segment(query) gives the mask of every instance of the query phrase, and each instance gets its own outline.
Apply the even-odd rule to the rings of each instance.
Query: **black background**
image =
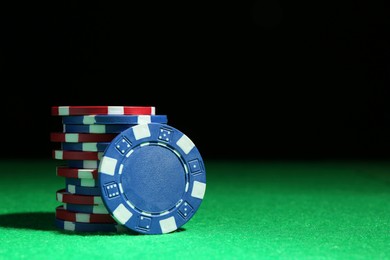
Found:
[[[52,145],[49,141],[49,133],[58,129],[60,118],[50,117],[50,107],[56,105],[154,105],[158,114],[168,114],[169,123],[189,136],[207,159],[303,159],[386,158],[390,157],[389,60],[389,10],[385,1],[266,1],[183,2],[128,4],[98,1],[79,3],[75,1],[28,3],[19,2],[2,8],[1,19],[1,130],[2,144],[0,155],[4,158],[15,157],[50,158]]]

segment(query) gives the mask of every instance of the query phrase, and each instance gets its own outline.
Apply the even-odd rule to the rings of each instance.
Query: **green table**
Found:
[[[1,178],[0,191],[0,259],[24,258],[43,259],[71,259],[75,257],[82,259],[128,259],[136,257],[142,258],[207,259],[300,259],[305,258],[314,259],[367,259],[390,258],[390,163],[381,162],[310,162],[276,161],[272,162],[216,161],[206,161],[207,177],[207,188],[205,198],[197,214],[184,226],[182,231],[161,235],[104,234],[97,235],[85,234],[71,234],[59,232],[53,225],[55,207],[61,204],[55,200],[55,191],[64,187],[64,179],[55,176],[55,167],[60,162],[52,160],[16,160],[0,162],[0,174]]]

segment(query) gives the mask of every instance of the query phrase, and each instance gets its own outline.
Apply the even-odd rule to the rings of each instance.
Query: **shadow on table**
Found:
[[[16,213],[4,214],[0,215],[0,227],[5,228],[23,229],[27,229],[39,231],[53,231],[68,235],[79,235],[83,236],[100,235],[98,236],[107,235],[118,235],[117,233],[101,232],[93,232],[93,233],[66,231],[59,230],[54,224],[55,218],[55,213],[49,212],[29,212],[27,213]],[[131,235],[144,235],[129,230],[121,233]],[[172,233],[171,234],[177,233],[185,231],[184,227],[179,229]]]
[[[20,229],[27,229],[43,231],[53,231],[57,230],[54,224],[55,214],[51,212],[29,212],[27,213],[16,213],[4,214],[0,215],[0,227]]]

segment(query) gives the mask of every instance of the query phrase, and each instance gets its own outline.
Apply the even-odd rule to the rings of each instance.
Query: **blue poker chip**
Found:
[[[108,212],[104,204],[94,205],[73,204],[68,203],[64,203],[63,205],[64,209],[68,211],[81,213],[100,214],[108,214]]]
[[[98,174],[102,199],[108,210],[117,222],[136,232],[147,234],[159,234],[173,232],[186,223],[194,216],[201,204],[206,190],[206,173],[202,157],[192,141],[180,131],[170,126],[156,123],[137,125],[126,130],[117,136],[106,150],[99,165]]]
[[[69,178],[65,178],[65,181],[66,185],[70,185],[84,187],[97,187],[98,185],[98,180],[92,179],[87,179]]]
[[[66,184],[66,191],[72,194],[85,195],[90,195],[97,196],[101,194],[100,188],[98,187],[84,187],[76,185],[70,184]]]
[[[125,232],[126,230],[125,228],[120,225],[111,223],[88,223],[76,222],[66,221],[59,219],[55,218],[55,226],[59,229],[66,231],[81,232]]]
[[[138,124],[157,123],[161,123],[166,124],[168,120],[166,115],[87,115],[85,116],[64,116],[62,119],[63,124],[80,124],[84,125],[103,124]]]
[[[67,163],[68,167],[72,168],[91,169],[97,169],[99,166],[100,161],[98,160],[67,160]]]
[[[130,127],[134,126],[134,124],[110,125],[70,125],[64,124],[63,127],[63,132],[66,133],[92,133],[96,134],[111,133],[119,133],[129,128]]]
[[[110,143],[108,142],[90,142],[72,143],[62,142],[61,145],[61,150],[78,151],[83,151],[100,152],[104,152],[106,148]]]

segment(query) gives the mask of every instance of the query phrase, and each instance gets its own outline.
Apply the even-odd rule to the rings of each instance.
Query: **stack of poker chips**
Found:
[[[56,106],[51,109],[52,116],[58,116],[62,118],[63,132],[55,132],[50,135],[51,142],[58,144],[52,153],[53,158],[64,161],[64,165],[56,167],[56,175],[65,178],[65,188],[56,191],[56,199],[63,204],[56,208],[56,216],[55,223],[58,228],[62,230],[82,232],[115,232],[122,229],[111,216],[102,202],[101,191],[98,182],[98,171],[100,160],[104,152],[114,138],[123,131],[133,126],[141,124],[156,123],[167,124],[167,115],[155,115],[155,107],[125,106]]]

